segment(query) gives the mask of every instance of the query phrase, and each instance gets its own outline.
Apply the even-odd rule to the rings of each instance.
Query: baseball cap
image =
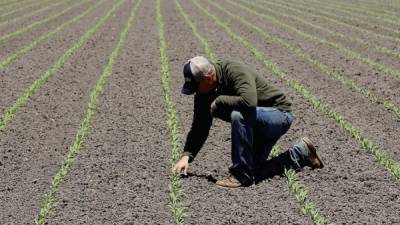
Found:
[[[183,68],[183,74],[185,82],[183,86],[181,91],[183,94],[190,95],[197,91],[200,81],[202,77],[203,76],[207,75],[211,69],[211,64],[205,57],[201,56],[197,56],[192,58],[186,62]]]

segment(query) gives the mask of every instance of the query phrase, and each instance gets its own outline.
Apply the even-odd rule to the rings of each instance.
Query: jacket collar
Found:
[[[218,90],[223,81],[222,80],[222,67],[220,63],[218,62],[215,63],[213,62],[210,63],[214,66],[216,72],[217,82],[217,86]]]

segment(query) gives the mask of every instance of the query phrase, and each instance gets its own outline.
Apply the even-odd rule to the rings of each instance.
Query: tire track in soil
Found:
[[[316,171],[306,169],[297,175],[303,180],[309,191],[309,200],[317,205],[321,213],[329,220],[338,224],[358,223],[379,224],[386,222],[399,223],[397,215],[400,205],[398,184],[393,180],[393,176],[384,168],[375,163],[369,153],[361,149],[355,141],[347,136],[336,123],[332,123],[325,115],[312,109],[308,102],[289,88],[276,76],[264,68],[247,49],[243,48],[241,44],[233,41],[215,25],[193,5],[185,2],[185,7],[192,16],[200,31],[208,38],[212,48],[225,58],[235,59],[252,65],[285,93],[287,94],[294,104],[293,111],[296,119],[288,133],[278,143],[284,149],[292,145],[293,141],[302,136],[308,136],[315,142],[326,165],[324,169]],[[285,178],[275,178],[262,184],[269,186]],[[264,215],[271,209],[265,207],[277,201],[269,201],[260,212]],[[275,192],[267,191],[264,198]],[[277,192],[288,189],[283,186]],[[220,159],[224,157],[215,156],[208,160],[215,158]],[[212,151],[218,151],[214,145]],[[229,154],[230,150],[225,150],[225,154]],[[214,160],[214,167],[219,163]],[[230,149],[228,144],[224,149]],[[205,154],[203,149],[201,158]],[[253,213],[258,210],[253,208]],[[222,138],[219,140],[227,140]]]
[[[42,196],[51,184],[51,177],[58,171],[59,163],[64,158],[70,144],[74,138],[87,105],[90,88],[93,87],[108,59],[108,56],[118,40],[114,37],[115,32],[119,32],[124,25],[121,21],[128,16],[126,9],[129,3],[125,3],[94,35],[84,46],[80,51],[73,55],[59,72],[58,76],[53,77],[39,90],[22,110],[19,117],[10,125],[9,129],[1,133],[0,143],[1,155],[0,177],[2,181],[0,185],[0,204],[4,207],[0,208],[0,224],[31,224],[34,220],[40,207]],[[112,9],[109,4],[108,10]],[[109,3],[116,3],[115,1]]]
[[[77,158],[71,171],[70,175],[60,187],[59,205],[55,207],[52,216],[48,219],[49,224],[173,224],[168,205],[168,178],[170,170],[170,150],[169,135],[164,108],[160,71],[158,28],[155,18],[155,1],[143,1],[137,15],[136,21],[128,35],[126,46],[114,68],[114,72],[111,76],[104,93],[100,100],[97,115],[94,119],[92,131],[87,140],[84,149]]]
[[[248,188],[242,188],[235,190],[220,189],[205,179],[195,176],[183,180],[183,187],[186,198],[182,200],[188,207],[190,217],[186,223],[193,224],[232,224],[236,223],[247,224],[253,223],[280,224],[312,224],[309,219],[302,216],[300,211],[286,187],[285,179],[274,179],[274,182],[266,183]],[[199,41],[194,37],[190,28],[185,22],[174,4],[164,4],[163,15],[165,15],[167,40],[169,51],[171,75],[171,88],[182,125],[185,134],[189,131],[191,123],[193,106],[192,97],[183,96],[180,92],[182,83],[182,65],[191,57],[201,54],[205,55],[203,47]],[[200,175],[206,175],[211,174],[218,177],[227,176],[227,170],[230,160],[230,124],[215,120],[208,139],[202,150],[190,167],[190,172]],[[201,34],[207,33],[204,37],[209,39],[218,33],[210,34],[202,30]],[[193,17],[193,11],[184,10]],[[218,55],[227,55],[217,51]],[[223,46],[225,41],[217,46]],[[204,20],[204,16],[197,19]],[[197,20],[192,21],[197,25]],[[180,1],[183,6],[184,1]],[[185,136],[181,139],[185,141]]]
[[[50,39],[46,40],[33,50],[14,62],[9,66],[0,70],[0,75],[1,79],[0,84],[0,111],[2,116],[3,116],[7,108],[14,104],[18,98],[24,94],[26,89],[35,81],[42,77],[44,73],[52,67],[57,60],[69,49],[92,27],[96,24],[99,19],[105,15],[111,7],[112,1],[101,6],[79,21],[68,27]],[[96,46],[95,42],[89,41],[88,43],[94,47]],[[66,65],[70,64],[67,59]],[[76,73],[80,71],[75,68]]]
[[[253,43],[259,49],[267,55],[270,59],[281,67],[286,74],[295,79],[300,81],[310,89],[312,93],[331,106],[335,111],[348,118],[352,125],[362,130],[364,135],[384,149],[386,154],[395,161],[400,162],[400,151],[396,146],[400,145],[400,135],[398,131],[400,127],[400,118],[392,114],[382,107],[372,103],[361,95],[352,91],[348,88],[337,81],[331,79],[317,68],[307,63],[303,60],[294,55],[289,51],[277,44],[272,44],[265,46],[266,39],[260,34],[249,28],[236,20],[231,20],[228,15],[224,21],[230,21],[230,27],[234,28],[235,32],[245,37]],[[224,6],[225,9],[238,15],[240,10],[237,8]],[[212,12],[217,12],[217,16],[224,13],[216,9]],[[203,5],[210,5],[205,1],[201,1]],[[262,23],[258,21],[257,26]]]

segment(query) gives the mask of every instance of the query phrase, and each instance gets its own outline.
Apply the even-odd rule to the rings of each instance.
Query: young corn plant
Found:
[[[120,52],[125,45],[127,34],[133,23],[138,8],[141,3],[141,0],[138,1],[133,9],[125,27],[120,34],[118,45],[113,50],[105,67],[101,76],[90,94],[87,110],[84,118],[82,119],[81,124],[74,141],[69,148],[69,151],[66,158],[62,161],[61,166],[57,174],[53,177],[50,189],[44,196],[43,203],[36,220],[36,225],[45,225],[47,217],[51,209],[56,202],[56,194],[61,184],[69,173],[69,172],[76,157],[79,153],[84,142],[90,131],[91,123],[96,113],[99,98],[104,91],[104,87],[112,73],[113,67],[118,58]],[[121,5],[126,0],[121,0],[111,9],[107,15],[111,16]]]
[[[157,0],[157,20],[159,28],[160,46],[160,55],[162,70],[162,82],[164,97],[165,104],[165,108],[167,112],[168,120],[168,126],[170,130],[171,146],[171,167],[173,167],[176,162],[179,158],[181,154],[180,143],[180,136],[179,138],[180,129],[176,110],[171,96],[169,82],[169,61],[167,53],[167,46],[164,33],[164,21],[161,12],[161,5],[160,0]],[[181,203],[181,199],[184,195],[182,188],[182,183],[179,175],[173,172],[170,176],[170,183],[169,187],[170,191],[169,198],[169,207],[171,208],[175,224],[179,225],[184,224],[184,220],[188,217],[187,208]]]
[[[288,188],[293,195],[297,203],[301,205],[303,214],[309,216],[312,220],[315,225],[322,225],[333,224],[323,217],[319,213],[318,209],[314,203],[307,201],[308,193],[305,186],[301,183],[296,175],[295,171],[291,169],[285,169],[284,174],[287,179]],[[271,151],[271,157],[277,157],[281,151],[280,146],[276,145]]]
[[[346,118],[336,112],[328,105],[322,102],[315,96],[304,86],[297,81],[290,78],[274,63],[268,60],[263,53],[259,50],[251,43],[243,37],[236,34],[223,22],[217,17],[209,13],[204,7],[200,6],[196,0],[191,0],[202,12],[202,13],[214,21],[218,25],[234,40],[242,44],[268,69],[285,82],[288,86],[294,90],[311,104],[313,108],[326,114],[330,118],[335,121],[351,136],[356,139],[363,148],[374,156],[376,160],[397,178],[400,178],[400,168],[376,145],[362,134],[360,130],[352,125]]]

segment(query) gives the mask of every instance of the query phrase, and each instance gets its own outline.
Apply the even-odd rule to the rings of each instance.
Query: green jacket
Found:
[[[238,110],[259,107],[275,107],[282,111],[291,112],[291,104],[283,93],[276,88],[270,85],[266,79],[251,68],[241,63],[230,61],[219,61],[214,64],[218,83],[216,89],[206,94],[195,94],[194,101],[194,110],[192,126],[187,136],[183,155],[190,156],[190,163],[194,159],[207,138],[212,123],[213,115],[210,114],[210,105],[215,99],[217,110],[213,116],[230,122],[230,115],[233,110]]]

